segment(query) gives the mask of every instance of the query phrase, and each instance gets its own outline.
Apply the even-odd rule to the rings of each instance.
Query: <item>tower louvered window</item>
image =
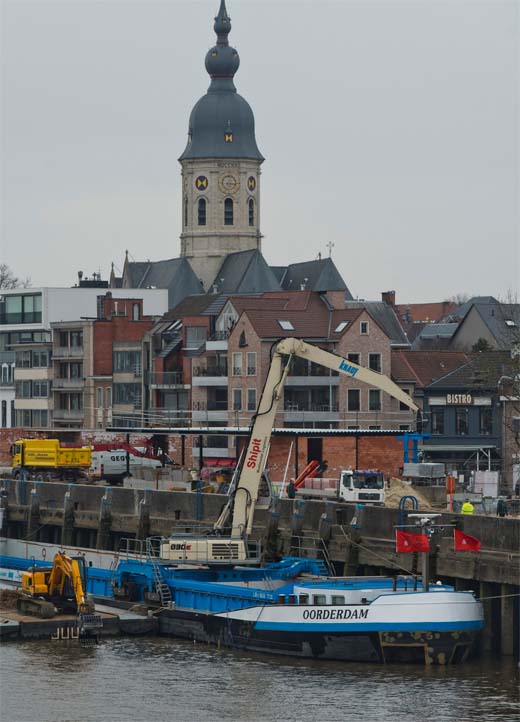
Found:
[[[184,226],[187,227],[188,223],[188,200],[186,197],[184,200]]]
[[[206,225],[206,200],[202,197],[198,202],[198,226],[202,226]]]
[[[254,204],[254,200],[249,198],[248,207],[249,226],[254,226],[255,221],[254,219],[255,213]]]
[[[224,225],[233,225],[234,221],[234,213],[233,200],[230,198],[226,198],[224,204]]]

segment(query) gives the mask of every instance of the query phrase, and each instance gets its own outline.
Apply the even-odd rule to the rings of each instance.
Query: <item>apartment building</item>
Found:
[[[89,287],[3,289],[0,294],[0,419],[3,426],[21,426],[25,428],[47,428],[54,425],[55,410],[57,413],[57,426],[65,428],[85,426],[85,390],[89,373],[84,363],[93,363],[89,355],[85,358],[83,350],[86,340],[78,334],[87,333],[87,319],[95,320],[98,316],[100,301],[100,289],[98,284]],[[128,289],[113,289],[110,293],[116,305],[129,296],[143,304],[140,313],[155,317],[163,314],[168,309],[168,297],[166,289],[135,289],[130,293]],[[51,338],[52,324],[63,324],[62,332],[68,336]],[[89,400],[88,409],[94,405]],[[54,388],[54,376],[58,385]],[[89,390],[89,399],[93,396]]]

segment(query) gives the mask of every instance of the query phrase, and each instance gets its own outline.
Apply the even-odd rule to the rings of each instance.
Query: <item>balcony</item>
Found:
[[[194,402],[193,407],[193,422],[227,421],[228,419],[228,406],[227,401],[221,401],[207,400],[209,401]]]
[[[184,388],[184,383],[182,372],[148,372],[146,378],[150,387],[158,389],[165,389]]]
[[[228,347],[228,340],[230,333],[229,331],[220,331],[213,334],[206,342],[206,351],[227,351]]]
[[[53,390],[58,391],[68,391],[66,390],[75,391],[80,391],[84,386],[84,378],[55,378],[53,381]]]
[[[192,386],[227,386],[228,379],[227,368],[216,366],[194,366],[193,369]]]
[[[340,420],[339,408],[338,404],[299,404],[286,401],[284,408],[284,421],[289,422],[336,422]]]
[[[338,375],[328,375],[308,374],[306,375],[289,375],[287,378],[285,383],[286,387],[303,386],[307,388],[315,386],[320,387],[339,386],[340,378]]]
[[[70,359],[83,358],[84,352],[84,348],[75,346],[76,347],[53,347],[53,360],[64,359]]]
[[[53,415],[54,421],[73,422],[82,422],[84,417],[84,413],[83,409],[54,409]]]
[[[228,449],[228,441],[227,436],[221,435],[211,435],[203,437],[203,457],[220,458],[233,458],[236,452],[232,449]],[[199,444],[193,446],[192,451],[194,457],[199,458]]]

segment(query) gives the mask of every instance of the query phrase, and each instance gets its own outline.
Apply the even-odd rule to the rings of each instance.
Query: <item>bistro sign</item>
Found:
[[[456,394],[446,394],[446,404],[451,405],[473,405],[473,398],[471,394],[458,393]]]

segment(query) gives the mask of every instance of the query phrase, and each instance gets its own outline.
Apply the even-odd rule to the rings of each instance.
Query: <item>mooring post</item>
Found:
[[[136,538],[140,540],[144,540],[150,536],[150,507],[151,489],[145,489],[143,497],[140,501],[138,507],[138,526]]]
[[[62,528],[61,539],[61,544],[69,546],[73,545],[74,527],[75,520],[74,511],[74,504],[72,496],[72,491],[74,487],[74,484],[69,484],[64,496],[64,508]]]
[[[112,503],[112,493],[113,491],[111,487],[107,488],[105,493],[101,500],[100,507],[98,527],[96,542],[96,549],[109,549],[109,544],[112,517],[111,511]]]
[[[42,482],[34,482],[34,486],[30,494],[27,515],[26,533],[25,538],[33,541],[37,541],[38,531],[41,525],[40,522],[40,503],[39,486]]]
[[[500,627],[501,631],[501,654],[504,656],[512,656],[514,651],[514,604],[513,587],[507,584],[501,584],[501,623]]]

